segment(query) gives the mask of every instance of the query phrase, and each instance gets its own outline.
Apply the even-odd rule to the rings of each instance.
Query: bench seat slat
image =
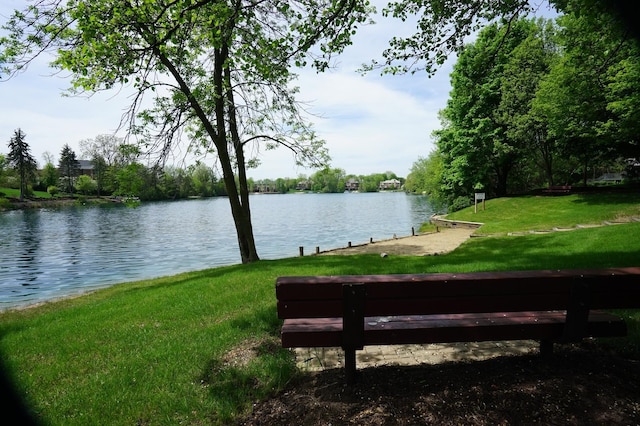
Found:
[[[485,314],[408,315],[389,317],[366,317],[365,323],[364,345],[372,345],[422,343],[440,343],[470,341],[515,340],[531,339],[536,340],[560,340],[563,336],[565,313],[560,311],[554,312],[501,312]],[[285,319],[282,329],[282,347],[339,347],[342,343],[342,318],[321,318],[317,319]],[[613,314],[593,310],[589,315],[587,334],[591,337],[626,335],[626,326],[623,320]]]

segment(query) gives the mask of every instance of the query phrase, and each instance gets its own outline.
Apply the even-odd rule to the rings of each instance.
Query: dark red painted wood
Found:
[[[585,337],[626,336],[626,324],[619,317],[593,309],[640,308],[640,267],[591,270],[560,270],[489,272],[460,274],[413,274],[283,277],[277,278],[276,287],[278,317],[285,320],[281,331],[283,347],[341,347],[345,349],[348,381],[355,379],[355,350],[365,345],[380,344],[437,343],[498,340],[539,340],[543,349],[551,350],[553,342],[580,340]],[[347,333],[342,332],[347,311]],[[358,288],[357,292],[345,290]]]
[[[560,340],[563,336],[564,312],[532,312],[506,313],[487,314],[461,314],[422,316],[370,317],[365,318],[364,327],[364,337],[365,345],[418,344],[477,341],[508,340]],[[340,347],[342,343],[342,318],[322,318],[318,319],[286,319],[282,328],[282,339],[283,347]],[[620,336],[626,335],[626,326],[623,320],[612,314],[596,311],[590,313],[587,332],[589,337]]]

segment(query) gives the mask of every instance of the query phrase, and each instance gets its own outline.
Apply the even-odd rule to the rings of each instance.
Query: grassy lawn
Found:
[[[590,268],[637,265],[640,252],[640,222],[620,225],[518,237],[499,236],[486,238],[473,238],[448,255],[423,257],[392,256],[383,259],[376,255],[303,257],[218,268],[147,281],[119,285],[80,297],[0,314],[0,357],[40,419],[51,425],[93,424],[225,424],[250,407],[252,402],[278,391],[298,374],[289,351],[279,348],[278,332],[280,323],[276,317],[274,286],[276,277],[283,275],[304,275],[451,272],[561,268]],[[529,197],[489,201],[481,219],[471,212],[461,212],[503,233],[507,225],[542,229],[555,226],[568,226],[570,216],[580,216],[578,223],[590,223],[613,219],[623,212],[638,213],[638,201],[612,200],[608,207],[571,196],[539,198]],[[632,310],[626,313],[634,336],[624,341],[628,348],[640,341],[640,314]],[[532,211],[539,220],[519,218],[514,213]],[[552,223],[559,211],[562,223]],[[537,208],[536,199],[547,207]]]
[[[457,220],[481,222],[485,224],[479,232],[486,233],[502,233],[535,230],[549,230],[555,227],[574,227],[578,225],[600,224],[604,221],[614,221],[619,218],[633,216],[640,217],[640,193],[595,193],[591,194],[576,194],[565,196],[528,196],[513,198],[503,198],[488,200],[485,205],[486,211],[479,204],[477,214],[472,207],[450,214],[447,218]]]
[[[19,198],[20,194],[20,190],[16,189],[0,187],[0,193],[4,193],[6,197]],[[51,198],[51,196],[48,192],[44,191],[34,191],[32,196],[39,198]]]

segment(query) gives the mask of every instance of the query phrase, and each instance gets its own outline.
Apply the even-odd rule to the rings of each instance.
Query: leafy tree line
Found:
[[[67,144],[60,151],[60,159],[56,166],[51,155],[47,155],[46,165],[38,172],[36,162],[31,155],[24,132],[18,128],[9,143],[10,153],[5,157],[0,155],[0,186],[4,186],[20,188],[22,197],[29,195],[35,190],[48,192],[52,195],[74,194],[91,195],[135,196],[145,200],[175,199],[196,196],[226,195],[225,186],[216,176],[214,170],[200,163],[190,166],[185,169],[174,167],[159,168],[146,166],[141,163],[135,147],[122,143],[122,139],[106,135],[99,136],[94,140],[87,140],[80,142],[85,154],[90,155],[91,174],[81,174],[81,166],[76,154]]]
[[[474,192],[482,191],[493,197],[524,192],[549,185],[570,184],[586,185],[587,180],[606,172],[620,172],[626,169],[628,177],[633,178],[638,168],[631,167],[640,156],[639,134],[640,116],[640,51],[637,41],[603,9],[591,10],[588,14],[580,13],[576,2],[566,1],[564,12],[555,22],[542,19],[520,19],[492,24],[481,30],[476,41],[462,48],[451,76],[452,90],[446,107],[441,112],[442,128],[434,133],[436,149],[413,165],[405,186],[407,190],[425,192],[447,201],[456,208],[468,205]]]
[[[144,166],[140,161],[140,153],[135,146],[124,143],[123,139],[108,135],[100,135],[80,142],[83,158],[90,158],[91,175],[81,174],[81,166],[76,154],[67,144],[63,147],[56,167],[51,156],[47,154],[46,165],[38,173],[35,161],[30,155],[25,133],[18,129],[8,146],[14,147],[8,157],[8,167],[0,166],[0,183],[18,186],[24,189],[24,195],[29,195],[32,190],[48,191],[52,195],[77,193],[82,195],[135,196],[143,200],[182,199],[195,196],[204,197],[227,195],[226,187],[213,168],[197,163],[184,168],[169,165],[162,168]],[[347,175],[344,170],[326,168],[307,177],[267,179],[248,179],[249,192],[285,193],[298,190],[307,190],[317,192],[344,192],[346,182],[349,178],[357,181],[361,192],[377,192],[381,181],[392,179],[404,180],[392,172],[380,173],[365,176]]]
[[[397,179],[402,185],[404,178],[398,177],[394,172],[388,171],[384,173],[376,173],[368,175],[361,175],[347,174],[344,169],[336,168],[325,168],[314,173],[310,177],[300,176],[296,178],[286,178],[254,180],[249,178],[249,187],[252,192],[268,192],[285,193],[297,190],[306,190],[318,193],[341,193],[347,190],[347,183],[350,179],[357,183],[357,190],[360,192],[375,192],[379,191],[380,183],[386,180]]]

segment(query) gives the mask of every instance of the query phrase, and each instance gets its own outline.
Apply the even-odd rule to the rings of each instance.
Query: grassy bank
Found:
[[[513,198],[501,198],[487,201],[485,205],[485,211],[480,204],[476,212],[472,207],[446,216],[454,220],[482,222],[486,224],[481,228],[481,233],[497,233],[518,232],[534,230],[549,230],[555,227],[564,228],[570,228],[580,225],[600,224],[604,221],[612,221],[633,216],[640,217],[640,193],[587,193],[564,196],[529,196]]]
[[[0,356],[40,420],[50,424],[225,424],[257,400],[281,389],[297,374],[290,353],[279,348],[278,331],[280,324],[276,317],[274,287],[276,277],[284,275],[451,272],[495,270],[637,266],[640,249],[640,222],[620,225],[522,237],[473,238],[453,253],[444,256],[422,257],[391,256],[383,259],[376,255],[304,257],[219,268],[141,282],[122,284],[81,297],[0,314]],[[628,208],[626,201],[611,201],[604,219],[586,203],[574,202],[575,215],[586,215],[585,211],[594,211],[594,217],[584,217],[585,224],[597,220],[612,220]],[[491,225],[491,212],[508,210],[504,201],[491,199],[481,220]],[[524,211],[531,208],[530,198],[510,199],[508,209]],[[558,204],[546,206],[549,212],[560,210],[569,197],[553,197]],[[636,312],[628,312],[633,328],[640,320]],[[543,216],[540,222],[547,228],[549,219]]]

